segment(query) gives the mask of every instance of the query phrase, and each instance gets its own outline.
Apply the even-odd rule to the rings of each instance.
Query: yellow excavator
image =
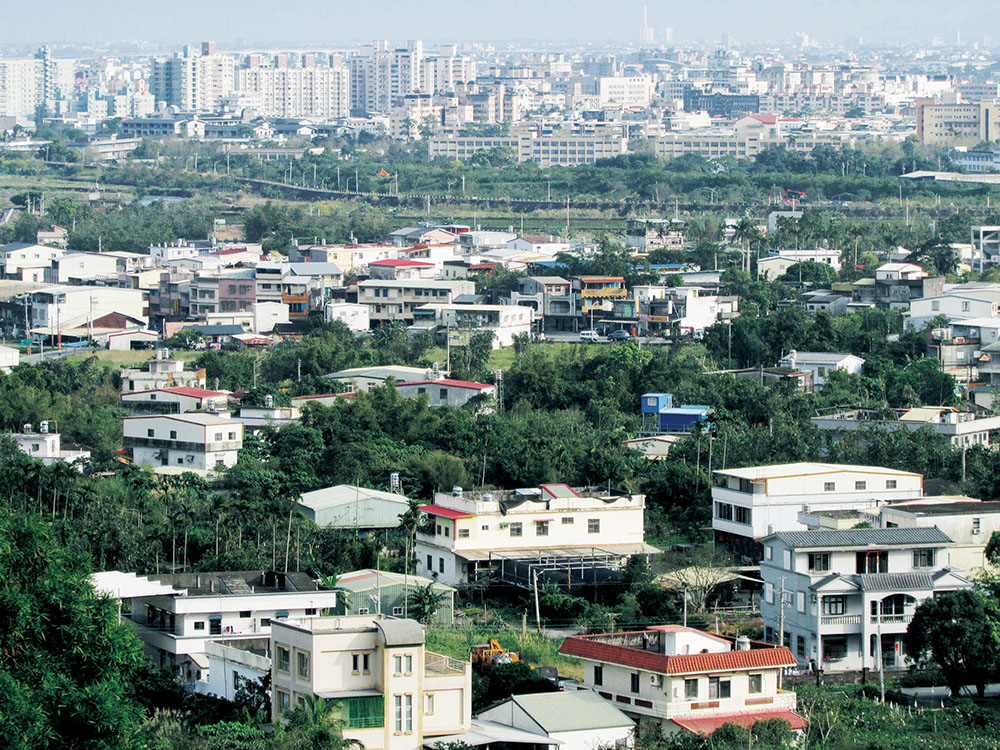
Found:
[[[487,643],[472,646],[470,651],[472,666],[481,670],[486,670],[496,665],[510,663],[519,661],[519,656],[517,652],[513,652],[503,648],[496,639],[492,639]]]

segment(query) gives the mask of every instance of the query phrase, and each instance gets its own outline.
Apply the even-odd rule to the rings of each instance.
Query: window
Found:
[[[237,434],[236,432],[231,432],[229,433],[228,434],[228,439],[231,440],[236,440]]]
[[[403,659],[402,655],[396,655],[393,662],[394,664],[394,674],[398,675],[402,674],[403,668]]]
[[[318,613],[316,608],[306,608],[304,611],[304,615],[307,616],[314,616]]]
[[[443,557],[439,559],[439,573],[444,573],[445,571],[445,561]]]
[[[860,480],[855,482],[855,489],[858,490],[865,490],[866,488],[866,482]]]
[[[570,525],[574,524],[574,518],[572,517],[563,517],[561,520],[562,525]]]
[[[358,615],[367,615],[371,612],[369,608],[359,608],[358,611]]]
[[[300,678],[305,679],[309,679],[310,671],[309,666],[310,656],[309,652],[300,651],[296,650],[296,655],[297,673]]]
[[[170,439],[175,440],[177,439],[177,433],[175,430],[171,430],[169,434],[170,435]]]
[[[860,574],[883,573],[888,572],[888,554],[884,551],[870,550],[856,553],[856,573]]]
[[[412,732],[413,697],[411,693],[404,696],[405,716],[404,731],[408,733]]]
[[[630,673],[630,691],[636,694],[640,692],[640,673],[636,672]]]
[[[725,520],[733,520],[733,506],[727,503],[716,502],[715,514],[718,519]]]
[[[600,533],[600,519],[595,519],[591,518],[593,519],[588,519],[588,533]]]
[[[435,697],[433,693],[425,693],[425,714],[430,715],[434,714],[434,699]]]
[[[509,527],[510,537],[522,537],[522,522],[512,522]]]
[[[549,525],[549,521],[535,521],[535,532],[537,536],[548,536]]]
[[[154,429],[150,428],[148,429],[147,430],[147,437],[154,437],[155,433]]]
[[[805,612],[805,593],[800,591],[795,593],[796,609],[801,613]]]
[[[729,698],[731,695],[731,681],[728,679],[724,679],[717,677],[709,677],[709,699],[716,699]]]
[[[276,646],[277,662],[277,671],[288,672],[290,668],[290,650],[287,646],[279,645]]]
[[[897,487],[897,480],[886,480],[886,489],[896,489]]]
[[[752,523],[752,512],[750,508],[739,506],[734,506],[734,519],[736,523],[748,525]]]
[[[214,437],[215,441],[221,441],[223,438],[223,433],[219,432],[221,433],[215,433]]]
[[[846,596],[840,595],[834,596],[826,596],[822,598],[822,613],[825,615],[842,615],[846,613],[847,605],[847,600]]]
[[[698,697],[698,678],[684,679],[685,697],[686,700],[696,700]]]
[[[810,571],[821,572],[829,571],[830,567],[830,553],[826,552],[820,553],[808,553],[808,568]]]
[[[765,600],[769,603],[773,603],[774,599],[774,587],[772,583],[766,582],[764,586],[764,596]]]
[[[765,560],[771,560],[773,555],[773,550],[771,545],[767,545],[764,550],[765,554]]]
[[[400,734],[403,730],[403,695],[394,695],[394,731]]]
[[[935,549],[918,549],[913,551],[913,568],[932,568],[935,563]]]
[[[433,561],[432,556],[428,554],[426,560],[426,567],[428,571],[429,572],[433,570]]]
[[[282,714],[288,712],[290,708],[290,694],[287,692],[281,689],[277,690],[278,702],[277,713]]]
[[[448,396],[448,392],[446,388],[443,388],[439,389],[439,399],[443,401],[447,401]]]
[[[470,530],[467,528],[463,528],[458,530],[458,538],[470,538]]]
[[[242,618],[250,618],[252,615],[251,611],[240,611],[239,613],[239,617]]]
[[[830,492],[835,491],[836,486],[834,482],[824,482],[824,492]]]
[[[408,675],[412,674],[413,656],[407,653],[404,658],[405,671],[404,673]]]
[[[203,631],[205,628],[205,622],[203,621],[198,621],[194,622],[194,630],[199,631]]]
[[[758,694],[762,693],[763,685],[763,674],[750,674],[748,677],[748,694]]]
[[[593,683],[595,686],[599,686],[603,685],[603,665],[595,665],[593,668]]]
[[[805,658],[806,654],[806,639],[800,634],[797,638],[797,644],[796,649],[797,655],[800,659]]]
[[[845,658],[847,654],[847,643],[846,636],[824,636],[822,640],[823,656],[830,661],[837,661]]]
[[[972,534],[977,535],[981,533],[981,518],[972,518]]]
[[[271,623],[271,619],[269,618],[261,618],[261,619],[260,623],[262,628],[265,627],[269,627]]]

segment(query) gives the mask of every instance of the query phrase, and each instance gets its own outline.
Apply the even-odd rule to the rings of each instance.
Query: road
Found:
[[[549,342],[568,343],[589,343],[599,344],[620,343],[616,341],[610,341],[606,336],[601,336],[595,341],[581,342],[580,335],[578,332],[566,332],[556,331],[556,332],[545,332],[545,341]],[[657,337],[637,336],[628,340],[638,344],[644,344],[659,345],[669,343],[661,337]]]
[[[82,353],[90,353],[98,350],[94,347],[64,347],[60,353],[57,349],[48,349],[43,353],[21,356],[19,360],[19,364],[37,364],[45,360],[56,359]]]

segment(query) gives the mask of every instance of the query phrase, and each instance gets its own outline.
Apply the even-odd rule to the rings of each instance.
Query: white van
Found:
[[[599,335],[597,331],[592,329],[588,329],[580,332],[579,336],[581,341],[594,342],[599,340]]]

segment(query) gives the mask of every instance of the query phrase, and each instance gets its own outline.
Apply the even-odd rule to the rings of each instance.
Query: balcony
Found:
[[[862,620],[861,615],[838,615],[822,616],[821,621],[821,625],[860,625]]]
[[[623,288],[605,288],[603,289],[585,289],[580,292],[580,296],[585,299],[590,298],[617,297],[625,297],[628,295],[628,291]]]
[[[908,625],[913,620],[913,613],[909,614],[884,614],[880,617],[877,615],[870,615],[870,624],[895,625],[905,624]]]
[[[440,675],[463,675],[468,667],[469,663],[443,655],[427,651],[425,654],[425,676]]]
[[[198,453],[207,452],[234,451],[242,449],[242,441],[213,441],[206,443],[133,436],[125,435],[123,439],[123,447],[128,448],[144,447],[153,448],[163,448],[171,450],[194,452]]]

